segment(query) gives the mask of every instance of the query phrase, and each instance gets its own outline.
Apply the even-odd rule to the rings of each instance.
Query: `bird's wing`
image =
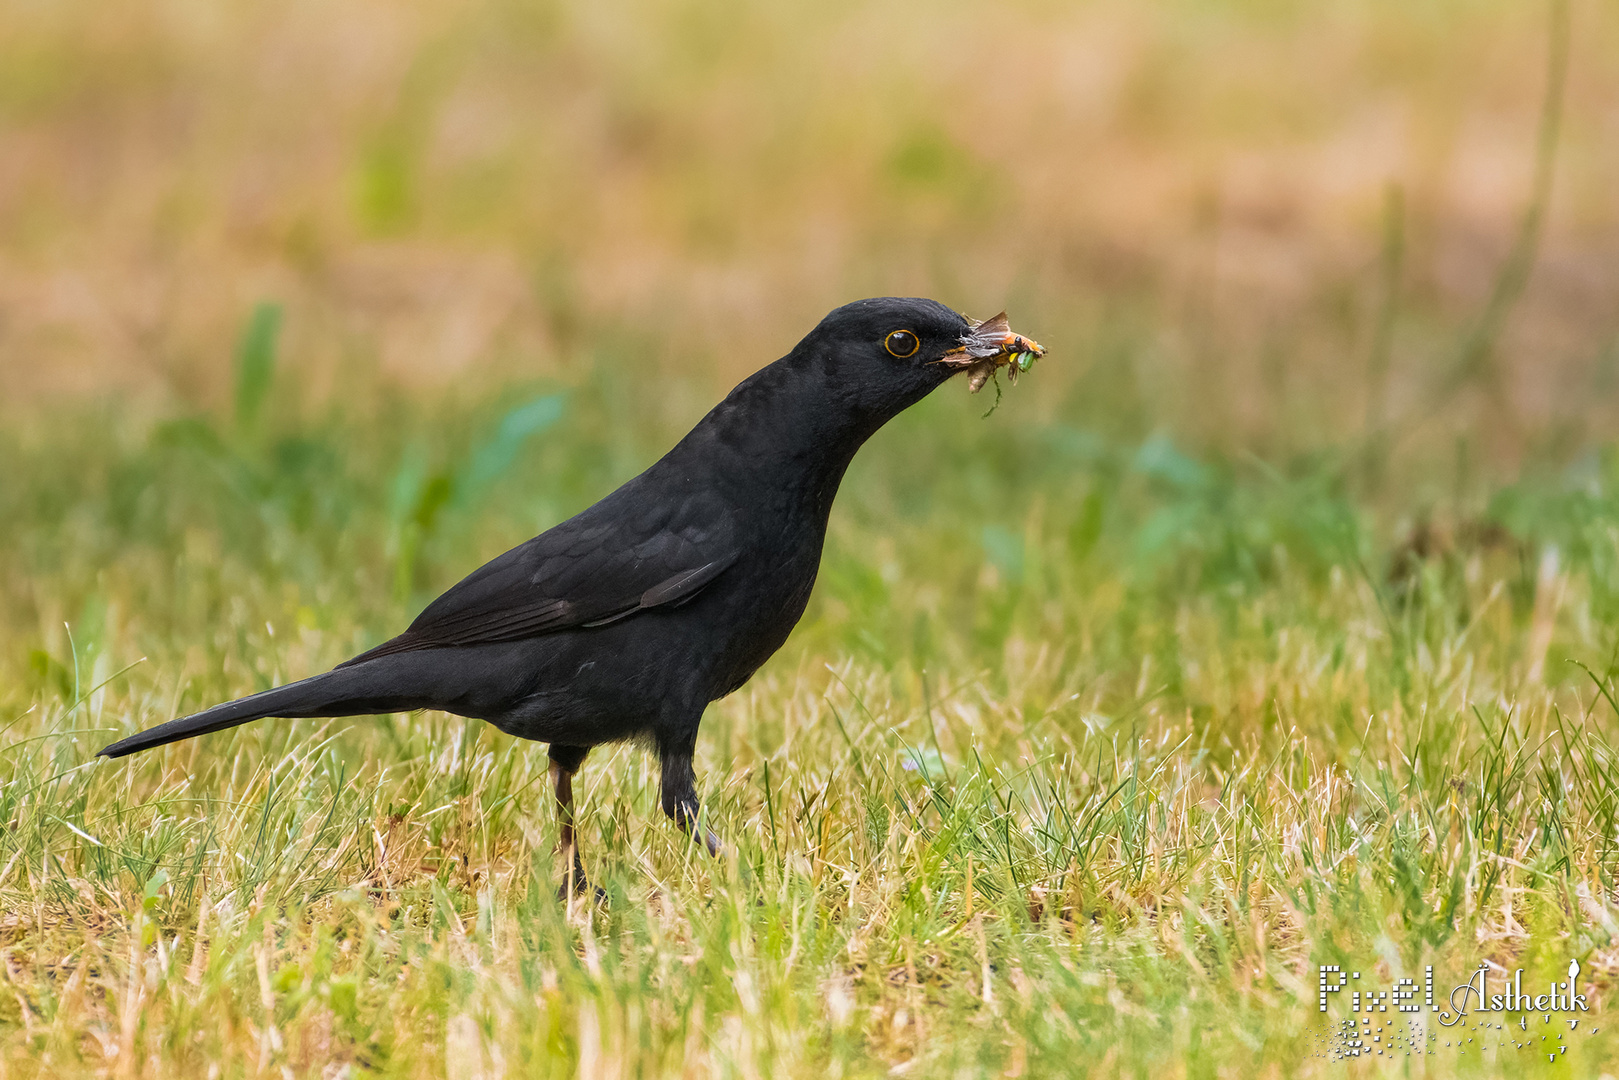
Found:
[[[433,601],[401,635],[349,661],[344,666],[396,652],[514,640],[572,628],[598,626],[653,608],[688,601],[732,564],[740,553],[729,509],[712,497],[693,496],[678,501],[610,499],[488,562]]]

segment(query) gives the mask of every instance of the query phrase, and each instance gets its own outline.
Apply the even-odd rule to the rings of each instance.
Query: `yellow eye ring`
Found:
[[[920,347],[919,337],[909,330],[896,330],[887,335],[885,342],[885,348],[892,356],[902,359],[908,358],[916,354]]]

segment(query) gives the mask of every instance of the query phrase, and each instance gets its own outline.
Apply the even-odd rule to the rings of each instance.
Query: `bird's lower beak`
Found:
[[[1004,312],[988,320],[975,323],[961,336],[959,345],[945,354],[939,361],[953,368],[969,370],[969,387],[975,394],[995,370],[1005,366],[1014,384],[1018,374],[1028,371],[1034,361],[1044,355],[1045,349],[1038,342],[1013,332]]]

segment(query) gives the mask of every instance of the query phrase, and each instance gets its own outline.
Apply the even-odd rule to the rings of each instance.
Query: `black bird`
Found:
[[[327,672],[165,723],[107,746],[99,755],[117,757],[259,719],[372,715],[431,708],[487,721],[511,735],[548,743],[564,853],[574,888],[586,887],[572,823],[572,778],[593,745],[649,736],[661,759],[662,809],[716,853],[718,838],[700,826],[692,756],[704,707],[738,688],[781,646],[805,609],[817,572],[833,497],[854,453],[879,427],[961,370],[970,370],[975,390],[999,364],[1016,373],[1044,350],[1009,331],[1004,315],[979,324],[930,299],[882,298],[859,301],[834,310],[786,356],[744,380],[662,459],[593,506],[484,565],[429,605],[405,632]]]

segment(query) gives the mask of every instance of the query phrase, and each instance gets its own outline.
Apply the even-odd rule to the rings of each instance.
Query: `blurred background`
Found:
[[[1356,433],[1372,417],[1444,408],[1440,426],[1474,424],[1492,456],[1509,463],[1553,424],[1589,434],[1604,427],[1619,313],[1619,18],[1610,3],[1574,2],[1566,72],[1549,71],[1550,5],[1494,2],[880,3],[817,5],[711,2],[126,3],[5,1],[0,14],[0,360],[10,422],[65,397],[96,395],[157,413],[218,408],[231,393],[233,351],[255,304],[282,305],[281,365],[303,405],[331,400],[360,379],[422,389],[573,372],[597,362],[603,336],[633,335],[650,371],[701,372],[707,395],[783,352],[831,306],[869,294],[930,294],[981,318],[1002,307],[1054,349],[1034,397],[1088,378],[1160,423],[1206,443],[1291,449]],[[1534,261],[1487,357],[1459,359],[1455,339],[1478,319],[1536,201],[1537,141],[1552,75],[1566,83]]]
[[[482,559],[579,509],[653,460],[739,378],[784,352],[832,306],[868,294],[928,294],[980,318],[1003,308],[1051,353],[991,418],[954,383],[882,436],[854,475],[829,565],[832,612],[873,591],[958,552],[964,591],[1035,574],[1027,545],[1049,543],[1075,561],[1115,543],[1120,567],[1177,581],[1268,572],[1278,557],[1336,566],[1348,550],[1424,558],[1461,536],[1527,543],[1547,518],[1530,496],[1606,483],[1619,364],[1619,16],[1612,3],[1394,2],[833,3],[443,0],[409,3],[0,0],[0,514],[0,563],[10,624],[36,645],[35,672],[67,670],[63,621],[99,626],[106,607],[182,619],[151,634],[198,634],[234,602],[244,634],[273,614],[345,632],[307,665],[369,640]],[[199,585],[197,566],[240,571]]]

